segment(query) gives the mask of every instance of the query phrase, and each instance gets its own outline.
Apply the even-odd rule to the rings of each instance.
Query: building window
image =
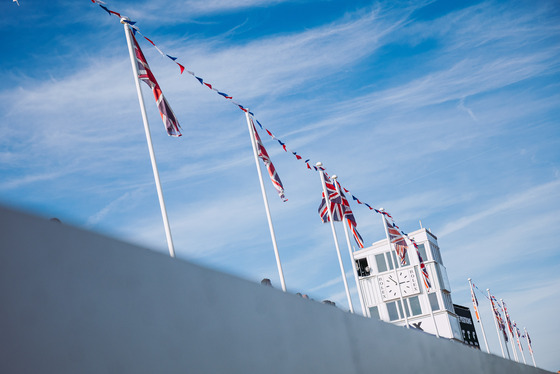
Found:
[[[385,260],[385,257],[383,253],[375,255],[375,258],[378,270],[378,273],[384,272],[388,270],[387,268],[387,264]]]
[[[367,258],[363,258],[356,260],[357,271],[359,276],[362,277],[371,275],[370,274],[370,268],[368,264]]]
[[[420,304],[418,296],[414,296],[407,299],[409,304],[412,315],[414,316],[422,314],[422,310]]]
[[[433,312],[434,311],[440,310],[439,301],[438,303],[437,293],[431,293],[429,294],[428,295],[431,307]]]
[[[439,248],[435,244],[431,243],[430,244],[433,260],[441,264],[443,264],[443,263]]]
[[[389,258],[389,267],[391,270],[399,266],[396,264],[398,264],[394,250],[386,253]]]
[[[396,302],[391,302],[386,304],[388,313],[389,315],[389,319],[390,321],[394,321],[399,319],[399,315],[397,311],[397,309]]]
[[[370,316],[373,319],[380,319],[379,311],[377,306],[374,306],[369,308]]]
[[[446,292],[442,292],[442,296],[444,303],[445,308],[453,313],[454,313],[454,310],[453,305],[450,294]]]

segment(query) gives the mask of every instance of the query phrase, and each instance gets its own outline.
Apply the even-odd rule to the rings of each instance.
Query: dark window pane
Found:
[[[379,311],[377,306],[374,306],[369,308],[370,315],[372,319],[380,319]]]
[[[391,302],[386,304],[389,316],[390,321],[398,320],[399,318],[397,311],[396,303],[395,302]]]
[[[422,314],[421,306],[420,305],[418,296],[415,296],[408,299],[410,306],[410,310],[411,308],[412,315],[418,315]]]
[[[364,258],[356,260],[357,271],[359,276],[363,277],[364,276],[369,276],[370,274],[370,269],[368,263],[367,258]]]
[[[375,259],[377,264],[378,271],[379,273],[387,271],[387,264],[385,260],[385,257],[383,253],[375,255]]]
[[[436,311],[440,309],[436,293],[430,293],[428,295],[431,307],[433,311]]]

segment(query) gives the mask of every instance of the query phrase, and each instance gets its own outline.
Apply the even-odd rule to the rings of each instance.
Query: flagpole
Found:
[[[322,187],[326,205],[335,245],[343,281],[349,306],[350,312],[354,314],[354,311],[351,299],[346,277],[343,265],[339,247],[332,214],[330,201],[329,196],[326,189],[325,183],[324,174],[322,170],[322,163],[317,161],[316,165],[319,171]]]
[[[501,351],[503,358],[505,358],[505,355],[502,343],[502,338],[501,338],[499,329],[498,322],[494,305],[492,300],[492,296],[489,289],[487,289],[488,296],[490,299],[493,317],[495,324],[496,329],[500,345]]]
[[[524,354],[521,344],[521,341],[518,332],[517,326],[515,321],[513,321],[514,327],[515,325],[515,330],[514,330],[516,337],[519,349],[523,359],[524,364],[526,364],[526,360]]]
[[[393,257],[391,254],[390,259],[393,264],[394,272],[396,278],[399,282],[398,286],[399,290],[399,297],[401,302],[406,328],[409,329],[410,327],[408,323],[407,311],[407,307],[404,302],[401,289],[400,282],[398,277],[397,270],[398,263],[393,263]],[[391,242],[388,230],[387,223],[383,214],[381,216],[383,223],[390,250],[392,249],[395,253],[395,254],[398,259],[398,255],[395,249]],[[383,207],[378,210],[383,211]],[[435,326],[435,327],[437,331],[437,326]]]
[[[251,119],[249,115],[249,109],[245,113],[249,131],[254,155],[259,179],[262,194],[270,232],[272,242],[275,256],[277,267],[282,289],[286,293],[286,288],[283,271],[279,255],[275,233],[270,213],[266,192],[264,185],[261,168],[258,160],[258,156],[254,130]]]
[[[440,337],[439,331],[435,318],[431,303],[429,301],[429,296],[428,292],[429,290],[430,289],[426,288],[426,299],[428,303],[430,309],[430,315],[435,327],[436,337]],[[418,251],[410,239],[409,240],[406,236],[402,236],[407,240],[407,238],[413,248],[414,247],[416,251],[416,258],[418,262],[418,270],[421,275],[422,271],[420,268],[420,260],[418,256]],[[410,259],[412,259],[412,256],[409,256]],[[412,260],[411,263],[412,265]]]
[[[131,36],[130,35],[130,30],[127,23],[121,18],[121,23],[123,24],[130,56],[140,107],[150,156],[160,207],[163,220],[170,257],[174,258],[175,254],[173,242],[162,190],[156,161],[150,131],[148,120],[138,76],[138,71],[135,59]]]
[[[352,264],[353,274],[355,279],[359,300],[361,305],[362,311],[364,317],[369,317],[363,298],[362,289],[359,280],[355,261],[353,257],[353,253],[348,231],[348,228],[345,223],[345,220],[348,221],[346,218],[342,217],[342,222],[344,230],[346,240],[351,264]],[[336,181],[338,176],[334,175],[331,177],[335,182],[335,187],[340,196],[341,192],[338,184]]]
[[[471,294],[473,297],[473,305],[476,310],[474,311],[477,315],[477,319],[480,324],[480,325],[487,351],[487,353],[490,353],[486,337],[484,328],[483,327],[482,319],[479,312],[478,311],[478,305],[474,305],[476,300],[476,304],[478,304],[478,303],[475,296],[474,295],[474,291],[472,285],[471,278],[468,278],[469,286],[470,286]]]
[[[507,312],[507,310],[503,301],[503,299],[500,299],[501,305],[502,303],[502,308],[504,312],[508,329],[508,335],[510,338],[510,342],[514,356],[516,362],[520,362],[519,361],[515,347],[513,340],[512,328],[511,327],[509,316]]]
[[[535,361],[533,352],[529,336],[525,327],[524,326],[525,335],[527,342],[529,350],[529,352],[530,352],[534,367],[536,367],[536,363]]]

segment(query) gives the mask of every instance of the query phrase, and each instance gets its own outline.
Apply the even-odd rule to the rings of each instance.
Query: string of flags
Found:
[[[499,329],[502,333],[506,343],[509,342],[508,329],[513,340],[514,337],[522,353],[523,349],[520,339],[525,338],[531,355],[533,355],[532,343],[529,335],[525,329],[522,334],[515,321],[511,321],[505,301],[499,302],[496,297],[488,292],[488,296],[473,283],[472,282],[471,294],[473,302],[473,305],[477,319],[480,323],[480,319],[478,311],[478,301],[475,294],[475,290],[485,297],[491,303],[492,309],[494,315]]]
[[[308,170],[322,171],[328,177],[324,168],[310,165],[310,159],[305,159],[297,152],[290,149],[286,143],[279,138],[270,130],[264,127],[251,111],[233,99],[233,96],[218,89],[212,84],[188,69],[178,61],[178,58],[163,52],[153,40],[142,34],[135,22],[115,11],[109,9],[104,1],[98,0],[90,0],[99,6],[110,15],[114,15],[127,24],[132,30],[132,36],[139,34],[153,46],[163,57],[167,57],[179,67],[181,75],[185,72],[192,76],[203,86],[208,88],[238,107],[242,111],[249,114],[251,120],[255,123],[283,148],[286,153],[291,153],[298,161],[302,161]],[[181,136],[179,124],[164,97],[144,58],[143,63],[149,76],[142,80],[148,84],[152,89],[168,134],[172,136]],[[374,208],[368,203],[361,200],[337,182],[343,191],[349,194],[356,203],[366,206],[369,210],[384,216],[387,221],[389,229],[396,235],[406,237],[415,248],[418,256],[425,286],[429,290],[431,286],[430,279],[419,250],[417,243],[398,227],[393,218],[388,212]],[[284,195],[284,189],[279,177],[262,143],[258,137],[257,130],[254,135],[259,139],[259,155],[265,164],[274,187],[283,201],[287,201]],[[351,220],[347,220],[357,244],[363,249],[363,240]],[[401,261],[406,251],[406,241],[397,239],[400,251]],[[348,199],[346,200],[345,209],[349,209]],[[140,50],[135,38],[134,39],[139,52]]]

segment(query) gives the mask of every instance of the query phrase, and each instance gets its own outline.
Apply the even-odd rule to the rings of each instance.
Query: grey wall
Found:
[[[0,373],[343,373],[537,373],[543,371],[474,350],[463,345],[418,332],[349,314],[338,309],[204,268],[145,249],[75,228],[0,208]]]

